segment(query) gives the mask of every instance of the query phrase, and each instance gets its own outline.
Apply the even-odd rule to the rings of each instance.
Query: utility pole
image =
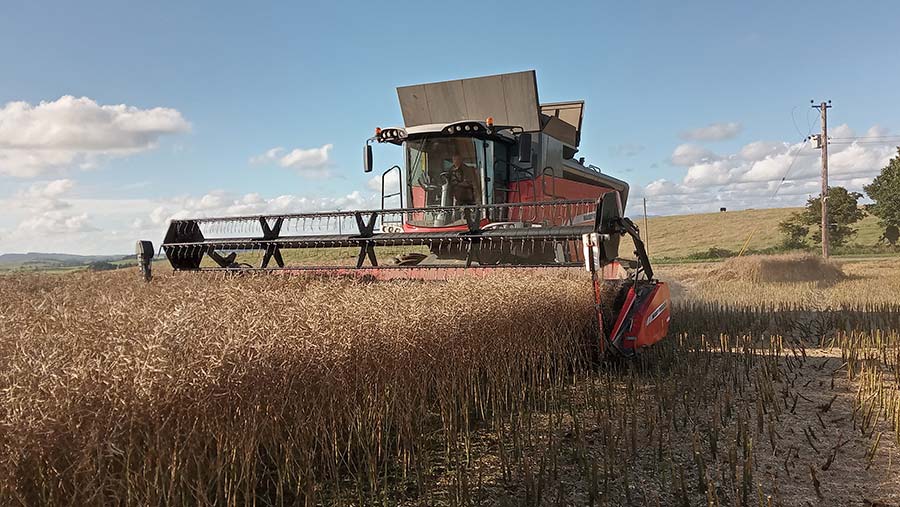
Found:
[[[827,109],[831,108],[831,101],[823,102],[817,105],[811,99],[812,107],[820,110],[821,116],[821,132],[818,136],[817,142],[818,146],[821,150],[821,183],[822,187],[821,192],[821,225],[822,255],[825,260],[829,257],[828,221],[827,214],[828,180],[828,146],[827,123]]]

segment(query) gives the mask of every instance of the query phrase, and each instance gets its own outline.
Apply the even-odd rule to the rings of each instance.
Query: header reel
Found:
[[[538,267],[571,267],[581,265],[580,250],[575,247],[585,233],[592,231],[598,202],[593,200],[568,200],[548,202],[504,204],[483,206],[458,206],[272,215],[172,220],[161,247],[173,268],[182,271],[207,270],[301,270],[338,268],[365,269],[392,267],[380,262],[376,251],[382,247],[425,247],[434,256],[425,265],[435,268],[448,264],[454,267],[484,267],[512,265]],[[285,259],[285,253],[294,250],[349,248],[356,252],[356,264],[335,266],[317,266],[293,263]],[[397,232],[397,224],[413,223],[426,215],[443,217],[452,227],[417,228],[408,232]],[[257,264],[249,264],[250,259],[262,257]]]

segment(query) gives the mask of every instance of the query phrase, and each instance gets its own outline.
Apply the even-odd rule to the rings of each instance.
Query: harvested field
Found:
[[[745,279],[720,280],[710,274],[720,267],[722,263],[700,263],[664,266],[657,269],[659,276],[673,282],[682,300],[704,301],[713,303],[753,307],[764,304],[795,304],[811,308],[868,307],[898,303],[897,294],[900,289],[900,258],[895,257],[856,261],[842,261],[839,267],[846,277],[828,282],[814,281],[786,283],[760,283]]]
[[[810,254],[785,254],[783,255],[755,255],[729,258],[718,267],[712,270],[710,274],[713,279],[723,281],[746,281],[760,283],[817,282],[832,282],[844,279],[845,275],[836,263],[823,261],[821,257]]]
[[[145,286],[129,273],[0,277],[0,297],[9,303],[0,314],[0,503],[5,504],[419,505],[898,505],[900,490],[895,468],[900,457],[900,313],[894,294],[898,286],[897,261],[844,264],[848,277],[829,284],[712,281],[699,266],[663,268],[662,276],[680,285],[670,338],[635,361],[591,364],[585,344],[591,339],[591,292],[583,276],[367,284],[344,280],[307,280],[289,277],[163,276]]]

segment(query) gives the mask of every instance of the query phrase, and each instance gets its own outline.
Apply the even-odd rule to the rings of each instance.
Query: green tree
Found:
[[[779,229],[785,237],[782,242],[782,247],[786,249],[804,249],[808,247],[806,239],[809,232],[809,228],[795,220],[796,213],[786,220],[779,223]]]
[[[829,235],[829,246],[842,246],[857,233],[852,226],[865,216],[865,211],[859,207],[858,200],[863,194],[856,192],[848,192],[844,187],[829,187],[828,201]],[[812,241],[821,245],[821,197],[815,197],[808,200],[805,208],[801,211],[793,214],[786,220],[779,224],[779,228],[785,236],[783,246],[790,248],[801,248],[806,246],[806,235],[812,230]]]
[[[890,160],[887,166],[883,168],[879,176],[874,179],[872,183],[864,187],[865,193],[875,202],[869,208],[871,213],[880,219],[881,226],[885,228],[889,226],[900,227],[900,147],[898,147],[898,154]]]

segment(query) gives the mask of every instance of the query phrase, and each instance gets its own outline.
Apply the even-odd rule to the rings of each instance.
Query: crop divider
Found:
[[[284,221],[283,217],[276,218],[274,226],[270,227],[265,217],[260,217],[259,220],[263,233],[262,241],[266,242],[266,246],[262,261],[261,267],[266,268],[273,257],[279,267],[284,267],[284,263],[282,255],[280,251],[280,246],[274,242],[280,235],[281,230]]]
[[[374,229],[378,214],[373,211],[365,222],[361,212],[355,212],[354,214],[359,233],[358,238],[363,239],[374,237]],[[360,250],[357,261],[356,267],[361,269],[367,256],[373,268],[378,266],[373,242],[369,241],[360,241]]]

